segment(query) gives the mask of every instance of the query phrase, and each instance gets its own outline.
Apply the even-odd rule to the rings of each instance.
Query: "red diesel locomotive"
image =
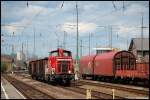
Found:
[[[81,74],[82,78],[91,77],[95,80],[115,80],[123,82],[127,82],[127,83],[131,81],[135,83],[139,81],[148,83],[149,79],[149,67],[147,64],[146,66],[142,64],[141,65],[137,64],[136,63],[136,59],[134,55],[130,52],[126,51],[122,51],[116,52],[118,51],[113,51],[111,52],[100,54],[88,56],[84,56],[80,58],[80,76]]]
[[[70,82],[73,78],[74,80],[73,66],[73,62],[72,55],[70,51],[65,50],[58,48],[60,49],[54,50],[56,51],[51,51],[49,57],[47,57],[43,59],[39,59],[34,61],[30,61],[29,64],[29,73],[32,77],[32,78],[44,80],[51,82],[55,82],[65,84],[70,84]]]

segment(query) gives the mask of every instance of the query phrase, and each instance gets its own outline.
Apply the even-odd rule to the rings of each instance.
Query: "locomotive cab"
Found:
[[[74,79],[73,68],[73,63],[72,56],[70,51],[65,50],[58,48],[60,49],[54,50],[56,51],[51,51],[49,55],[49,61],[48,59],[49,63],[49,64],[50,80],[53,81],[58,81],[62,83],[66,83],[71,81],[70,80]]]
[[[42,80],[54,83],[57,83],[65,85],[70,85],[70,81],[74,79],[73,66],[73,61],[72,56],[70,51],[64,50],[60,48],[58,49],[50,52],[49,56],[43,59],[39,59],[32,61],[29,62],[29,73],[33,79]]]

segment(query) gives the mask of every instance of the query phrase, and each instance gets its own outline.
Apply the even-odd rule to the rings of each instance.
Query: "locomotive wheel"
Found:
[[[40,80],[39,79],[36,75],[36,80]]]
[[[65,79],[61,81],[61,85],[66,86],[70,86],[70,80],[66,79],[65,81]]]
[[[86,79],[86,76],[82,75],[82,78],[85,79]]]
[[[150,81],[146,80],[145,79],[144,84],[147,88],[149,86],[149,82]]]
[[[92,79],[95,81],[97,81],[98,77],[97,76],[93,76]]]
[[[36,78],[37,77],[33,76],[33,79],[36,80]]]
[[[136,80],[133,80],[133,85],[137,85],[137,84]]]
[[[66,80],[65,86],[70,86],[70,80]]]
[[[144,82],[145,85],[148,85],[149,83],[148,79],[147,81],[146,79]]]

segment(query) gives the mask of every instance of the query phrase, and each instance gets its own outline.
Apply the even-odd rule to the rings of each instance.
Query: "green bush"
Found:
[[[1,72],[5,72],[7,69],[8,64],[4,62],[1,62]]]

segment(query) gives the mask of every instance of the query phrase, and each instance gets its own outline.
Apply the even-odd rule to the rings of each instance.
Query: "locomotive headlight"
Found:
[[[56,73],[55,72],[55,68],[52,68],[52,74]]]
[[[69,70],[68,72],[70,75],[71,71],[71,70]]]

